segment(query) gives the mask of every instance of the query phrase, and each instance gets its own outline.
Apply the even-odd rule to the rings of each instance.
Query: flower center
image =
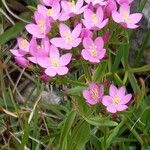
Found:
[[[40,18],[37,22],[38,25],[43,26],[44,26],[45,22],[45,21],[41,19]]]
[[[91,97],[95,100],[99,98],[98,91],[97,89],[92,89],[91,92]]]
[[[70,2],[68,2],[69,7],[73,7],[75,5],[75,1],[73,0]]]
[[[95,25],[96,24],[98,23],[98,19],[96,14],[92,14],[92,21]]]
[[[118,96],[115,96],[113,99],[113,103],[115,104],[119,104],[121,100],[120,99]]]
[[[53,67],[58,68],[59,66],[59,61],[55,58],[50,58],[50,61]]]
[[[67,44],[69,44],[73,42],[73,40],[72,35],[67,32],[65,34],[65,40]]]
[[[24,48],[22,49],[26,49],[26,48],[28,44],[27,40],[26,39],[22,39],[24,40],[21,40],[21,46]]]
[[[128,12],[124,12],[123,17],[123,18],[126,22],[130,22],[132,20],[130,20]]]
[[[96,57],[98,53],[97,52],[96,48],[98,48],[94,45],[92,45],[89,49],[90,54],[92,57]]]
[[[53,9],[48,9],[47,14],[47,16],[52,16],[54,14]]]
[[[45,21],[41,19],[37,21],[37,25],[38,24],[40,28],[39,28],[38,32],[41,34],[45,32]]]

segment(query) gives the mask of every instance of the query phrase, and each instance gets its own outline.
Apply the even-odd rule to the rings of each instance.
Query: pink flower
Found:
[[[118,4],[122,5],[123,4],[130,4],[134,1],[132,0],[116,0]]]
[[[98,85],[94,83],[90,83],[89,85],[89,89],[83,90],[82,95],[83,93],[83,97],[87,100],[85,101],[91,105],[95,105],[101,102],[103,94],[104,94],[104,89],[103,85]]]
[[[49,57],[38,57],[37,62],[38,60],[38,64],[42,67],[47,69],[45,69],[45,74],[46,74],[51,77],[57,76],[56,75],[56,74],[60,75],[64,75],[68,73],[68,68],[65,66],[68,65],[71,60],[72,54],[68,53],[61,56],[60,57],[59,51],[55,46],[51,45],[50,48],[50,50]]]
[[[48,33],[50,32],[51,24],[51,20],[47,17],[43,16],[43,15],[37,12],[35,12],[34,17],[36,24],[31,23],[31,24],[26,25],[26,27],[25,27],[27,31],[35,37],[38,38],[45,38]]]
[[[104,56],[105,56],[106,50],[103,48],[104,44],[103,39],[101,37],[97,37],[94,42],[91,38],[84,38],[83,41],[83,45],[85,49],[82,50],[82,53],[81,53],[84,59],[89,61],[93,63],[99,63]]]
[[[18,57],[20,57],[26,55],[29,51],[29,46],[30,46],[29,42],[25,39],[21,37],[17,39],[17,44],[18,42],[19,49],[12,49],[10,50],[12,54]]]
[[[85,2],[89,4],[92,3],[93,6],[98,5],[99,5],[103,6],[107,4],[107,1],[105,0],[85,0]]]
[[[58,2],[60,2],[60,0],[40,0],[40,2],[44,5],[48,6],[52,6],[54,4]]]
[[[50,46],[49,39],[47,38],[42,39],[41,44],[42,45],[38,45],[36,40],[37,39],[33,37],[30,42],[30,49],[29,51],[31,56],[27,58],[29,59],[27,60],[29,60],[33,63],[37,64],[37,61],[38,57],[46,57],[47,55],[47,58],[50,50]]]
[[[125,95],[126,91],[125,87],[121,87],[118,89],[113,85],[111,85],[109,91],[109,95],[107,95],[103,96],[103,97],[102,101],[103,105],[107,107],[107,111],[112,113],[116,113],[118,111],[123,111],[127,109],[129,107],[126,105],[131,99],[132,95],[130,94]]]
[[[104,14],[102,8],[99,6],[96,11],[96,13],[95,13],[90,9],[85,9],[84,14],[83,24],[84,24],[87,29],[91,29],[96,30],[102,29],[108,22],[108,19],[104,19]]]
[[[62,0],[61,2],[62,10],[62,14],[59,19],[59,20],[64,21],[68,20],[69,18],[75,16],[75,15],[79,15],[79,14],[83,13],[84,9],[88,6],[81,7],[83,6],[83,2],[85,1],[81,0],[78,0],[75,4],[75,1],[74,0],[70,1],[68,1]]]
[[[59,26],[59,30],[61,37],[57,37],[50,40],[52,44],[63,49],[69,50],[73,48],[73,47],[77,47],[80,43],[81,42],[81,38],[79,38],[80,33],[81,33],[82,26],[83,25],[79,24],[74,28],[72,32],[71,32],[70,28],[66,25],[64,24],[60,24]]]
[[[24,68],[28,67],[29,63],[29,62],[25,57],[24,59],[25,55],[27,55],[29,53],[29,49],[30,43],[25,39],[20,37],[20,38],[17,39],[17,44],[18,42],[19,49],[11,49],[10,52],[15,56],[15,60],[18,65]]]
[[[115,11],[112,12],[112,17],[115,22],[121,24],[123,27],[133,29],[138,27],[138,25],[136,25],[141,19],[142,18],[142,14],[140,13],[138,13],[130,14],[130,6],[126,4],[122,4],[120,7],[119,12]]]
[[[49,7],[49,9],[42,5],[38,5],[38,7],[37,11],[44,16],[49,17],[50,17],[54,20],[57,20],[60,14],[60,4],[58,3],[54,3],[51,7],[50,9]]]

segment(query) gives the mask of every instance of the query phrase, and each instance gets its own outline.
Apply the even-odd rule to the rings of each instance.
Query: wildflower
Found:
[[[82,50],[82,53],[81,53],[84,59],[89,61],[93,63],[99,63],[104,56],[105,56],[106,50],[103,48],[104,44],[103,39],[101,37],[97,37],[94,42],[91,38],[84,38],[83,41],[83,45],[85,49]]]
[[[50,50],[50,44],[48,38],[46,38],[42,39],[41,44],[42,45],[38,45],[36,40],[37,39],[33,37],[30,42],[30,49],[29,51],[31,56],[28,57],[28,61],[29,60],[33,63],[37,64],[37,61],[38,57],[44,57],[44,56],[46,57],[47,55],[47,58]]]
[[[95,105],[101,102],[103,94],[104,94],[104,89],[103,85],[98,85],[94,83],[90,83],[89,85],[89,89],[83,90],[82,95],[83,93],[83,97],[87,100],[85,101],[91,105]]]
[[[104,14],[101,6],[99,6],[96,11],[96,13],[95,13],[90,9],[85,9],[84,14],[83,24],[84,24],[87,29],[98,30],[103,28],[108,23],[108,19],[104,19]]]
[[[26,55],[29,51],[29,45],[30,45],[28,41],[25,39],[21,37],[17,39],[17,44],[18,42],[19,49],[12,49],[10,50],[12,54],[18,57],[20,57]]]
[[[25,26],[27,27],[25,27],[27,31],[35,37],[38,38],[45,38],[48,33],[49,33],[51,26],[51,20],[47,17],[46,17],[41,14],[37,12],[35,12],[34,17],[36,24],[32,23]]]
[[[126,105],[131,99],[132,95],[131,94],[127,94],[126,96],[126,91],[125,87],[121,87],[118,89],[113,85],[111,85],[109,91],[109,95],[107,95],[103,96],[102,103],[104,105],[107,107],[107,111],[112,113],[116,113],[118,111],[123,111],[127,109],[129,107]]]
[[[126,4],[122,4],[120,7],[119,12],[115,11],[112,12],[112,17],[115,22],[121,24],[123,27],[133,29],[138,27],[138,25],[136,25],[141,19],[142,18],[142,14],[140,13],[138,13],[130,14],[130,6]]]
[[[73,47],[77,47],[80,43],[81,42],[81,38],[79,38],[80,33],[81,33],[82,26],[83,25],[79,24],[74,28],[72,32],[71,32],[70,28],[66,25],[64,24],[60,24],[59,26],[59,30],[61,37],[57,37],[50,40],[52,44],[63,49],[69,50],[73,48]]]
[[[107,4],[107,1],[105,0],[85,0],[85,2],[89,4],[92,3],[94,5],[92,6],[99,5],[103,6]]]
[[[50,17],[54,20],[57,20],[60,14],[60,4],[58,3],[52,3],[54,4],[50,7],[52,8],[49,8],[49,9],[42,5],[38,5],[37,11],[44,16],[49,17]]]
[[[83,2],[85,1],[81,0],[78,0],[76,3],[75,0],[67,1],[63,0],[62,2],[61,0],[62,12],[62,13],[59,19],[59,20],[64,21],[68,20],[69,18],[75,16],[75,15],[79,15],[79,14],[83,13],[84,9],[88,6],[83,6]]]
[[[56,74],[60,75],[64,75],[68,73],[68,68],[65,66],[68,65],[71,60],[72,54],[68,53],[61,56],[60,57],[59,51],[55,46],[51,45],[50,48],[50,52],[48,57],[38,57],[37,59],[38,63],[41,67],[46,68],[45,70],[45,74],[51,77],[57,76],[56,75]]]

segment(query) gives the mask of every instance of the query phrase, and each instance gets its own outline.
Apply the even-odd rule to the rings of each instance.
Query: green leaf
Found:
[[[66,94],[71,95],[75,95],[73,96],[77,95],[80,95],[83,90],[85,87],[81,86],[77,86],[77,87],[69,89],[66,93]]]
[[[26,23],[19,21],[21,22],[16,23],[13,27],[11,27],[5,31],[1,36],[0,34],[0,45],[4,44],[10,40],[16,38],[18,35],[19,37],[20,32],[23,31],[24,27]]]
[[[141,120],[145,125],[147,128],[150,128],[150,118],[149,120],[150,116],[150,106],[148,107],[144,110],[144,111],[141,116]]]
[[[97,82],[102,80],[102,78],[105,73],[107,67],[107,63],[105,62],[100,62],[97,67],[94,73],[93,78],[93,82]]]
[[[81,121],[77,123],[77,124],[74,128],[70,139],[69,142],[68,150],[72,150],[76,149],[76,150],[80,149],[84,149],[85,145],[89,139],[90,137],[90,128],[88,123],[83,120],[81,120]]]
[[[136,73],[141,72],[139,73],[143,72],[147,72],[150,71],[150,65],[149,64],[141,67],[135,68],[130,68],[130,72]]]
[[[125,120],[122,120],[122,121],[119,125],[114,128],[112,132],[107,139],[106,142],[107,147],[109,147],[112,142],[115,138],[115,136],[116,138],[120,129],[121,129],[124,124]]]
[[[69,133],[73,124],[76,114],[76,112],[72,110],[69,114],[68,113],[64,122],[64,124],[62,128],[59,142],[59,149],[62,150],[66,150],[67,146],[67,139],[69,135]]]
[[[125,45],[121,45],[115,57],[114,64],[113,62],[112,70],[113,72],[116,71],[119,66],[121,59],[123,55],[123,46]]]
[[[103,127],[101,126],[106,127],[111,127],[119,125],[118,124],[118,123],[114,121],[110,121],[110,120],[103,118],[105,119],[100,118],[100,116],[96,116],[98,117],[85,118],[84,116],[84,119],[90,124],[96,126],[97,126],[101,127],[99,126]]]

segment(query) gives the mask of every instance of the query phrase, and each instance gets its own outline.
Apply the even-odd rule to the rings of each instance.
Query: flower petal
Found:
[[[120,97],[121,100],[125,95],[126,89],[123,85],[123,87],[120,87],[117,92],[117,96]]]
[[[73,39],[74,38],[78,38],[81,32],[82,26],[82,24],[81,23],[77,25],[72,32]]]
[[[66,33],[71,34],[70,28],[66,25],[62,23],[59,25],[59,30],[61,37],[65,37]]]
[[[50,48],[50,57],[52,58],[53,57],[58,60],[60,57],[59,51],[58,48],[53,45],[51,45]]]
[[[67,67],[60,67],[56,69],[56,71],[58,74],[59,75],[63,75],[67,74],[69,70],[68,69]]]
[[[135,14],[131,14],[129,17],[129,18],[133,24],[134,24],[138,23],[141,19],[143,15],[140,13],[133,13]]]
[[[37,59],[37,63],[42,67],[44,68],[48,68],[50,65],[50,59],[47,57],[38,57]]]
[[[98,37],[94,40],[96,41],[94,42],[98,49],[99,47],[100,49],[104,47],[104,42],[102,38],[103,37]]]
[[[109,90],[109,95],[113,97],[117,94],[117,90],[119,90],[115,87],[117,86],[114,86],[112,83]]]
[[[127,109],[128,107],[125,105],[119,104],[121,105],[117,105],[116,107],[117,111],[123,111]]]
[[[116,11],[112,11],[112,16],[113,20],[117,23],[124,22],[124,21],[121,15]]]
[[[117,112],[116,107],[112,104],[113,105],[108,105],[107,107],[107,111],[112,113],[116,113]]]
[[[102,104],[105,106],[111,105],[113,102],[112,101],[112,97],[110,96],[103,96],[102,100]]]
[[[56,76],[56,72],[53,68],[49,67],[45,70],[45,74],[49,75],[48,76],[52,77]]]
[[[131,100],[132,96],[132,94],[128,94],[124,96],[121,101],[120,104],[126,104]]]
[[[61,66],[65,66],[68,65],[71,60],[72,54],[70,53],[69,53],[62,55],[60,58],[60,62]]]
[[[64,48],[64,46],[65,40],[62,38],[61,38],[57,37],[59,38],[54,38],[50,40],[51,43],[57,47]]]

